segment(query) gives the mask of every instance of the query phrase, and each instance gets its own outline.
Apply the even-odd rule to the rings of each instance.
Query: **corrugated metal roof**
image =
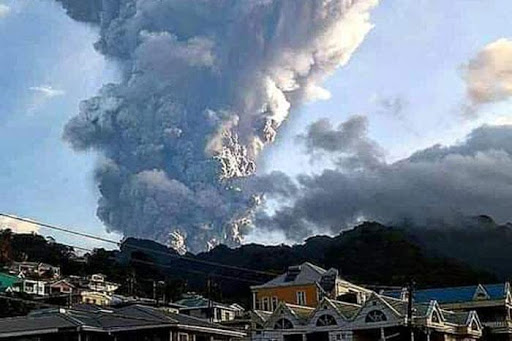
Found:
[[[200,327],[209,328],[212,332],[216,330],[220,333],[227,331],[233,332],[233,330],[204,320],[184,315],[165,312],[156,308],[137,305],[133,305],[117,309],[85,309],[83,307],[76,309],[50,309],[40,310],[23,317],[9,318],[0,319],[0,337],[4,337],[12,333],[31,333],[38,332],[42,330],[54,330],[65,328],[72,328],[95,329],[106,332],[113,331],[119,331],[125,329],[147,327],[162,327],[174,325],[184,327]]]
[[[361,308],[361,306],[359,305],[354,304],[335,300],[328,299],[335,307],[338,312],[347,319],[349,319],[353,317]]]
[[[435,300],[440,303],[454,303],[472,301],[479,285],[473,285],[471,286],[450,287],[444,288],[437,288],[414,291],[414,298],[416,302],[428,302],[431,300]],[[498,284],[494,284],[482,285],[490,299],[503,299],[505,296],[505,284],[502,283]],[[398,298],[401,296],[402,291],[385,291],[382,295]]]

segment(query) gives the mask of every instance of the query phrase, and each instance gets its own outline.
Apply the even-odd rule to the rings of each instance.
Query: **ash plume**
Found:
[[[239,244],[251,223],[250,217],[263,191],[294,192],[293,186],[269,185],[269,179],[254,179],[257,158],[264,146],[274,140],[281,125],[292,109],[303,101],[326,98],[330,95],[319,85],[325,77],[344,65],[372,27],[368,13],[378,0],[107,0],[99,1],[58,0],[73,19],[99,24],[101,34],[95,48],[107,57],[117,60],[123,72],[122,83],[105,85],[96,96],[81,103],[79,113],[65,126],[64,137],[77,150],[95,149],[104,156],[96,171],[96,178],[101,195],[97,214],[108,228],[130,236],[149,238],[171,243],[194,252],[222,243],[233,245]]]

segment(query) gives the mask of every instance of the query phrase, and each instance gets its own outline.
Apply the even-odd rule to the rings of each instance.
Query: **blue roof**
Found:
[[[453,287],[418,290],[414,292],[414,298],[416,302],[428,302],[435,299],[439,304],[446,303],[465,302],[473,300],[476,291],[478,287],[478,285]],[[494,284],[482,285],[491,299],[503,299],[505,296],[505,286],[504,282],[499,284]],[[382,294],[384,295],[397,298],[401,298],[402,291],[387,291]]]

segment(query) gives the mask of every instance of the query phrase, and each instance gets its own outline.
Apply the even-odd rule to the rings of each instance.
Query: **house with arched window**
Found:
[[[407,301],[372,293],[368,299],[362,304],[348,303],[327,298],[323,298],[315,309],[281,302],[273,313],[265,316],[265,321],[259,323],[259,329],[253,330],[252,335],[252,340],[257,341],[366,341],[389,340],[410,340],[413,332],[415,341],[463,341],[478,340],[482,334],[482,326],[477,314],[473,311],[467,312],[454,312],[442,309],[435,300],[428,303],[414,304],[410,328],[408,322],[408,310]]]
[[[465,312],[476,311],[484,327],[484,340],[501,341],[512,340],[512,295],[509,282],[496,284],[482,284],[467,286],[452,287],[417,290],[414,293],[414,300],[419,303],[425,303],[434,300],[444,309],[459,312]],[[397,298],[406,299],[407,293],[406,289],[401,290],[387,291],[383,292],[383,295]]]

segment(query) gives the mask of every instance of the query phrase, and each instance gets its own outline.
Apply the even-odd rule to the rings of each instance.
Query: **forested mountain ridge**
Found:
[[[208,252],[181,256],[172,249],[153,241],[130,238],[125,240],[118,251],[96,250],[82,258],[76,257],[72,249],[41,236],[29,234],[13,234],[5,230],[0,236],[0,262],[5,264],[13,260],[41,261],[61,266],[64,275],[75,274],[84,275],[100,272],[123,285],[119,292],[126,294],[152,297],[154,281],[165,281],[169,297],[175,297],[185,290],[203,291],[209,278],[213,286],[212,292],[219,299],[235,300],[247,302],[251,285],[262,283],[272,278],[272,274],[282,273],[288,266],[308,261],[325,268],[335,267],[345,279],[361,284],[402,286],[413,278],[419,287],[435,287],[495,282],[499,280],[507,280],[512,274],[512,256],[508,249],[512,242],[512,229],[510,225],[498,225],[488,217],[482,216],[467,221],[459,226],[432,226],[428,228],[392,227],[373,222],[367,222],[334,237],[324,236],[313,236],[301,244],[270,246],[249,244],[233,249],[221,245]]]

